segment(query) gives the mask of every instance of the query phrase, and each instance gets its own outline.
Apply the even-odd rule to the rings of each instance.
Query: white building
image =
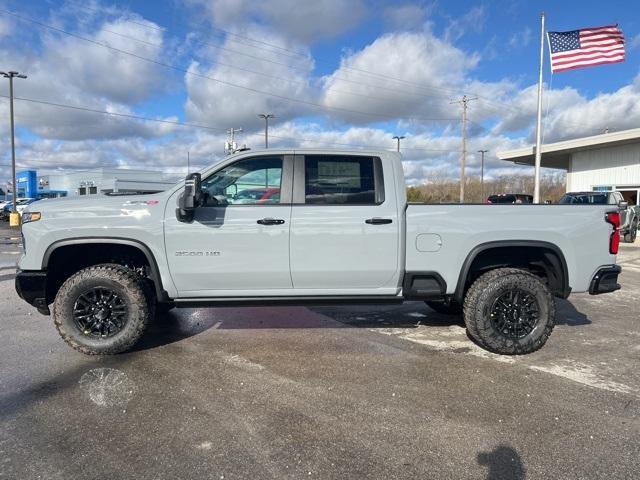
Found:
[[[25,174],[30,173],[37,179],[37,196],[30,192],[24,192],[24,196],[52,197],[59,196],[92,195],[102,193],[148,193],[166,190],[175,184],[177,180],[176,175],[167,175],[159,171],[122,169],[97,168],[93,169],[61,173],[39,175],[34,171],[20,172]]]
[[[626,200],[637,206],[640,195],[640,128],[547,144],[542,146],[541,166],[567,170],[567,191],[621,191]],[[497,153],[499,159],[525,165],[534,165],[535,155],[535,146],[521,149]]]

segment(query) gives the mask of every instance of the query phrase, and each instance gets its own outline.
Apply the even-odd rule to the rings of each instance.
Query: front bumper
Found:
[[[46,315],[50,315],[50,311],[46,299],[46,288],[47,272],[43,271],[30,271],[16,270],[15,287],[18,294],[23,300],[37,308],[40,313]]]
[[[621,267],[617,265],[609,266],[600,268],[592,280],[589,289],[589,294],[594,295],[612,292],[620,289],[622,287],[617,282],[617,278],[621,271]]]

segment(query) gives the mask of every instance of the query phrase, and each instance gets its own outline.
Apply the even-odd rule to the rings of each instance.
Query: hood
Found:
[[[65,218],[82,216],[86,218],[95,217],[131,215],[137,216],[154,208],[160,208],[164,203],[167,192],[161,192],[156,194],[134,195],[117,195],[111,196],[101,195],[79,196],[40,200],[27,206],[24,212],[42,212],[43,220],[55,218]]]

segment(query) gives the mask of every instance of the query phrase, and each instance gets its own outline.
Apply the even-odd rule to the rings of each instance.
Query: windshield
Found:
[[[583,194],[566,194],[560,199],[559,204],[608,204],[608,194],[604,193],[585,193]]]

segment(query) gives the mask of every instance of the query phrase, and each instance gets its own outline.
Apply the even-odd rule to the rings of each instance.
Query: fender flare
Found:
[[[556,245],[550,242],[535,240],[503,240],[501,241],[492,241],[480,244],[475,247],[469,252],[462,265],[454,294],[454,299],[459,302],[463,302],[465,284],[472,264],[479,254],[490,249],[505,247],[532,247],[550,250],[558,259],[561,267],[561,290],[552,293],[561,298],[566,298],[570,295],[569,277],[567,263],[564,255],[561,249]]]
[[[116,237],[78,237],[72,239],[60,240],[53,242],[46,250],[42,262],[42,270],[46,270],[51,256],[58,248],[73,245],[100,244],[109,244],[126,245],[136,248],[142,252],[146,258],[150,266],[151,274],[151,279],[153,280],[158,301],[169,301],[168,293],[163,289],[161,276],[159,270],[155,257],[145,243],[135,239]]]

